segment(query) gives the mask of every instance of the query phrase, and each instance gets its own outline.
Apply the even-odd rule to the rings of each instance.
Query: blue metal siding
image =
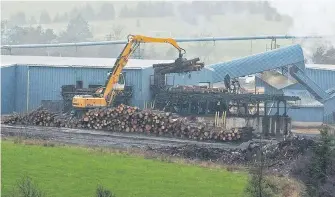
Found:
[[[298,109],[288,109],[287,115],[291,117],[293,121],[304,122],[323,122],[324,107],[302,107]]]
[[[294,64],[302,69],[305,67],[304,62],[304,58],[302,48],[298,45],[291,45],[293,46],[284,47],[274,50],[242,58],[237,59],[227,62],[216,64],[209,66],[214,69],[213,82],[218,82],[223,81],[225,75],[228,74],[233,78],[252,74],[274,69],[277,68]]]
[[[305,71],[306,75],[308,76],[325,91],[331,88],[335,87],[335,71],[330,70],[314,69],[306,68]]]
[[[61,85],[75,85],[78,80],[83,81],[83,86],[86,88],[90,84],[96,84],[104,85],[109,68],[96,68],[74,67],[51,67],[37,66],[17,65],[15,71],[12,75],[16,76],[10,82],[9,77],[2,77],[2,87],[7,86],[14,91],[11,93],[3,94],[7,96],[2,103],[3,106],[11,97],[15,104],[13,104],[11,108],[6,109],[7,113],[10,113],[14,111],[19,112],[26,112],[27,110],[32,110],[40,106],[42,100],[62,100],[61,91]],[[125,74],[126,81],[126,85],[132,85],[134,92],[132,100],[132,105],[140,107],[143,107],[144,101],[150,100],[150,75],[153,74],[152,68],[145,69],[126,69],[122,72]],[[17,87],[11,87],[6,84],[13,84]],[[2,88],[4,91],[6,88]]]
[[[188,73],[176,74],[171,74],[167,75],[167,83],[171,85],[197,85],[201,82],[208,82],[212,83],[212,77],[213,75],[212,70],[208,69],[209,68],[205,68],[199,71],[196,71]]]
[[[299,83],[293,84],[282,89],[285,90],[290,90],[288,89],[293,90],[306,90],[306,89],[302,84]]]
[[[15,66],[11,66],[9,67],[1,67],[1,114],[8,114],[14,111],[15,103]]]
[[[27,99],[27,91],[28,73],[28,67],[23,65],[17,65],[16,70],[16,80],[15,99],[15,107],[14,111],[17,112],[26,112],[27,110],[27,103],[29,102]]]
[[[323,122],[324,108],[324,106],[309,107],[291,108],[290,105],[287,105],[287,115],[292,118],[293,121],[302,122]],[[267,104],[268,109],[267,114],[270,115],[275,115],[277,111],[277,106],[276,102],[273,106],[273,103],[271,102]],[[282,101],[279,105],[279,113],[281,116],[284,112],[284,105]]]
[[[29,110],[32,110],[36,108],[40,105],[42,100],[62,100],[61,93],[61,86],[63,85],[76,84],[76,80],[83,80],[84,83],[86,83],[85,79],[82,75],[82,70],[78,69],[66,67],[62,68],[48,67],[43,67],[37,66],[39,67],[29,67]]]
[[[136,106],[143,108],[144,107],[144,103],[145,101],[149,101],[152,99],[151,96],[151,92],[150,88],[151,82],[150,84],[151,77],[154,73],[154,72],[153,68],[146,68],[148,69],[143,69],[141,73],[141,76],[138,76],[138,79],[142,85],[141,84],[141,89],[138,89],[139,92],[137,94],[136,99],[138,98],[142,98],[134,102],[138,104]]]
[[[330,124],[335,124],[335,96],[331,98],[324,103],[325,110],[324,111],[324,122]]]
[[[104,85],[107,76],[107,72],[111,69],[97,68],[84,68],[64,67],[60,68],[50,67],[44,67],[38,66],[36,67],[30,67],[30,73],[29,110],[31,110],[39,106],[42,100],[61,100],[61,86],[71,84],[75,85],[78,80],[83,81],[85,89],[90,84],[99,84]],[[132,101],[132,105],[140,107],[144,99],[144,95],[148,95],[149,86],[147,89],[143,89],[142,80],[142,69],[136,69],[132,70],[128,69],[123,71],[126,81],[126,85],[130,85],[133,86],[134,93]]]
[[[259,77],[255,77],[255,84],[257,88],[262,87],[264,88],[264,93],[267,94],[282,94],[284,93],[280,90],[279,90],[265,82],[261,79]]]
[[[144,84],[144,80],[142,77],[143,71],[144,73],[146,69],[138,70],[140,69],[130,70],[127,69],[122,72],[126,74],[125,75],[126,85],[133,86],[133,92],[132,105],[135,106],[139,107],[143,107],[144,100],[146,100],[145,97],[146,94],[149,89],[149,87],[146,88],[148,89],[143,88]]]

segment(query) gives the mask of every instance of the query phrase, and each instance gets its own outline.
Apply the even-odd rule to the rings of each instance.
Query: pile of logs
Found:
[[[17,124],[22,125],[28,125],[47,126],[56,127],[61,125],[62,121],[62,120],[59,116],[54,113],[52,113],[47,110],[42,108],[38,108],[38,109],[31,112],[32,113],[24,114],[14,114],[8,117],[3,118],[2,123],[7,124],[13,125]]]
[[[107,108],[93,109],[85,113],[85,115],[80,119],[71,118],[64,116],[58,116],[43,109],[37,110],[26,115],[14,115],[4,120],[3,124],[19,124],[28,125],[51,126],[73,128],[82,128],[89,129],[106,130],[114,132],[142,133],[147,134],[151,134],[159,136],[186,138],[196,140],[230,141],[239,140],[243,131],[238,129],[226,130],[212,126],[207,123],[203,123],[196,121],[192,121],[178,116],[172,113],[152,110],[139,110],[138,108],[120,104],[118,107],[112,108]]]
[[[95,109],[86,113],[82,120],[83,128],[98,129],[108,130],[116,132],[143,133],[152,134],[159,136],[186,138],[197,140],[206,140],[229,141],[237,140],[241,138],[241,131],[237,129],[230,130],[226,130],[215,128],[203,123],[197,122],[192,122],[186,119],[177,116],[171,113],[151,110],[139,110],[138,108],[122,105],[117,106],[119,107],[113,108]]]

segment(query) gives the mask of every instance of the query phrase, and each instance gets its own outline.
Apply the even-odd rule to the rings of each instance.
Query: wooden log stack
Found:
[[[1,123],[13,125],[17,124],[22,125],[28,125],[47,126],[56,127],[61,125],[61,119],[59,119],[59,115],[52,113],[47,110],[42,108],[38,108],[38,109],[26,114],[14,114],[8,117],[4,118],[3,122]]]
[[[235,141],[240,139],[243,131],[238,129],[229,130],[225,130],[221,128],[214,127],[208,124],[180,117],[172,113],[153,110],[140,110],[135,107],[127,106],[122,104],[114,108],[105,108],[93,109],[85,113],[85,115],[80,119],[71,118],[67,116],[53,114],[43,109],[37,110],[25,115],[13,115],[2,122],[5,124],[10,124],[33,125],[57,127],[78,128],[104,130],[115,132],[138,133],[169,137],[183,138],[204,141]]]
[[[241,139],[241,130],[236,129],[234,130],[225,130],[213,127],[206,124],[185,119],[168,112],[157,111],[153,110],[139,110],[138,108],[122,105],[117,106],[119,107],[113,108],[94,109],[86,113],[82,120],[83,128],[108,130],[110,131],[117,132],[138,133],[153,134],[159,136],[185,138],[196,140],[198,140],[232,141]]]

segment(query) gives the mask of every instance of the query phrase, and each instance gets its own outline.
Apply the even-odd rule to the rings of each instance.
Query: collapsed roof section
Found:
[[[304,70],[305,66],[304,62],[304,58],[302,49],[300,45],[291,45],[293,46],[284,47],[277,49],[257,54],[234,60],[227,62],[215,64],[208,66],[213,72],[213,84],[218,82],[223,81],[226,74],[230,75],[231,78],[241,77],[266,71],[291,65],[296,65]]]

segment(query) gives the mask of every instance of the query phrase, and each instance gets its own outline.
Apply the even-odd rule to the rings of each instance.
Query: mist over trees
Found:
[[[40,24],[49,24],[51,22],[51,18],[48,13],[47,11],[43,11],[40,16],[40,21],[39,19]]]
[[[90,30],[88,21],[87,21],[79,14],[71,19],[68,24],[65,32],[62,32],[60,36],[59,41],[64,42],[70,42],[89,41],[87,40],[93,37],[93,36]]]
[[[67,22],[78,15],[80,15],[88,21],[105,20],[113,20],[117,17],[126,18],[144,17],[148,18],[153,17],[166,17],[179,16],[182,18],[196,18],[199,16],[204,16],[208,17],[216,15],[223,15],[235,13],[240,13],[259,14],[263,15],[266,20],[273,20],[277,21],[281,19],[281,15],[277,13],[276,9],[272,8],[267,1],[218,1],[212,2],[204,1],[182,2],[178,4],[174,2],[168,2],[140,1],[134,6],[127,6],[127,4],[123,5],[117,13],[113,4],[114,3],[106,2],[97,8],[93,8],[91,4],[87,3],[83,6],[74,8],[68,12],[58,13],[52,18],[45,10],[41,11],[39,18],[40,24],[47,24],[51,22]],[[9,19],[10,22],[16,25],[21,25],[33,22],[36,20],[29,20],[31,16],[27,17],[24,12],[20,11],[12,15]]]
[[[323,47],[319,47],[313,55],[312,59],[313,63],[318,64],[330,64],[335,65],[335,51],[334,47],[327,48],[326,46],[321,46]]]
[[[22,25],[26,24],[27,20],[26,22],[26,16],[24,12],[19,12],[17,13],[13,15],[12,14],[9,20],[13,23],[17,25]]]
[[[203,23],[201,20],[211,21],[214,17],[219,15],[242,14],[256,14],[262,17],[266,20],[275,21],[281,20],[282,16],[277,13],[276,10],[270,7],[269,3],[263,1],[257,2],[251,1],[222,1],[210,2],[204,1],[182,2],[169,2],[139,1],[132,5],[126,4],[120,5],[116,8],[113,2],[107,2],[94,6],[93,3],[87,3],[81,6],[75,7],[69,11],[65,12],[59,12],[52,15],[43,9],[35,16],[29,16],[22,12],[15,13],[6,21],[2,21],[2,29],[1,44],[24,44],[47,43],[74,42],[82,42],[95,40],[96,33],[90,24],[105,21],[114,21],[124,18],[136,21],[134,27],[141,29],[146,25],[146,18],[159,18],[174,17],[170,20],[179,20],[175,22],[181,25],[187,24],[196,27]],[[123,47],[122,45],[114,45],[110,46],[104,46],[69,48],[29,49],[12,51],[12,54],[43,55],[81,56],[98,57],[117,57]],[[173,48],[163,52],[159,52],[159,46],[141,48],[137,54],[143,58],[150,58],[167,59],[175,57],[175,52]],[[212,43],[193,43],[188,46],[187,50],[195,54],[201,54],[207,61],[211,61],[215,60]],[[109,30],[104,32],[101,40],[117,40],[124,39],[129,32],[128,23],[121,26],[114,26]],[[192,32],[185,32],[191,37],[202,35],[207,35],[211,30],[204,29],[196,35]],[[64,28],[56,32],[50,26],[60,23]]]

